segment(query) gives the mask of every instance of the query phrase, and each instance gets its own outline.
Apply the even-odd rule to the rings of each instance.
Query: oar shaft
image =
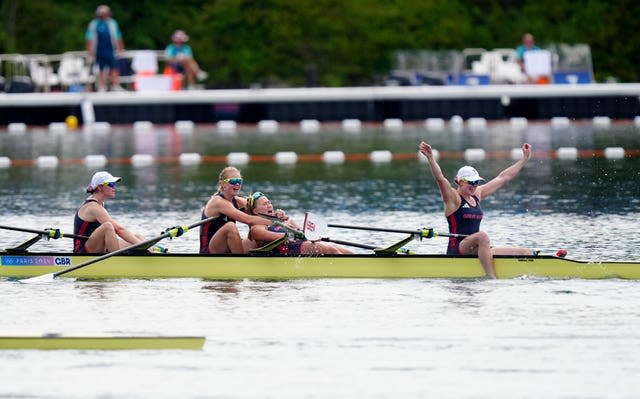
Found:
[[[422,237],[422,230],[393,229],[367,226],[356,226],[350,225],[332,224],[328,224],[327,227],[351,229],[371,231],[387,232],[409,234],[417,235]],[[463,238],[468,236],[464,234],[438,233],[433,234],[438,236]]]
[[[8,226],[4,225],[0,225],[0,229],[10,230],[31,233],[38,234],[48,236],[48,230],[40,230],[20,227]],[[89,238],[85,236],[65,233],[61,233],[63,237],[78,239],[83,239],[85,240]]]
[[[340,240],[337,240],[329,238],[324,237],[320,239],[323,241],[339,244],[342,245],[355,247],[364,249],[373,250],[379,248],[371,245],[363,244],[352,242]]]

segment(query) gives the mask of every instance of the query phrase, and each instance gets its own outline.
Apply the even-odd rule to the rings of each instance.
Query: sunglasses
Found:
[[[482,182],[481,180],[471,181],[464,180],[466,183],[472,186],[479,186]]]
[[[249,207],[252,211],[255,207],[255,201],[257,201],[260,197],[265,196],[262,192],[256,192],[249,196]]]
[[[232,185],[242,185],[243,183],[243,179],[241,178],[226,178],[228,179],[224,179],[223,181]]]
[[[116,182],[106,182],[101,184],[104,186],[107,186],[111,188],[116,188]]]

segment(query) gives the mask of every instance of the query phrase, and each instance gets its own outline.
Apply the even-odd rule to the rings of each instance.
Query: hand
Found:
[[[419,146],[419,149],[421,153],[427,157],[431,156],[433,155],[433,151],[432,147],[428,143],[422,142],[421,142]]]
[[[523,155],[523,159],[524,157],[527,161],[532,155],[532,146],[528,143],[524,143],[522,147]]]
[[[275,216],[279,219],[283,221],[285,221],[289,220],[289,217],[284,210],[280,209],[276,209],[274,213]]]

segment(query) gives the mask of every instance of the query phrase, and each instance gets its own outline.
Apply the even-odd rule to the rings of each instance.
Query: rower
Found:
[[[446,178],[434,157],[432,146],[422,141],[418,149],[426,157],[432,173],[439,188],[444,204],[444,212],[448,222],[450,233],[455,234],[467,234],[465,238],[450,237],[446,254],[453,255],[477,255],[488,277],[497,278],[493,261],[494,255],[532,255],[533,251],[529,248],[513,247],[491,247],[489,235],[479,229],[483,216],[483,212],[480,204],[481,200],[491,195],[510,181],[520,172],[532,155],[531,145],[527,143],[523,144],[522,149],[523,156],[515,163],[501,172],[493,179],[487,182],[478,173],[476,169],[470,166],[461,167],[455,177],[457,188],[453,187]]]

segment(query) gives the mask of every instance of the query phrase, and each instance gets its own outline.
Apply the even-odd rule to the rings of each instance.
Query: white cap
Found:
[[[464,180],[468,182],[485,181],[485,179],[481,177],[478,173],[476,169],[470,166],[464,166],[459,169],[456,175],[456,181]]]
[[[101,171],[95,173],[92,178],[91,183],[87,189],[89,192],[89,188],[92,192],[94,190],[99,186],[105,183],[113,183],[121,181],[121,177],[116,177],[105,171]]]

